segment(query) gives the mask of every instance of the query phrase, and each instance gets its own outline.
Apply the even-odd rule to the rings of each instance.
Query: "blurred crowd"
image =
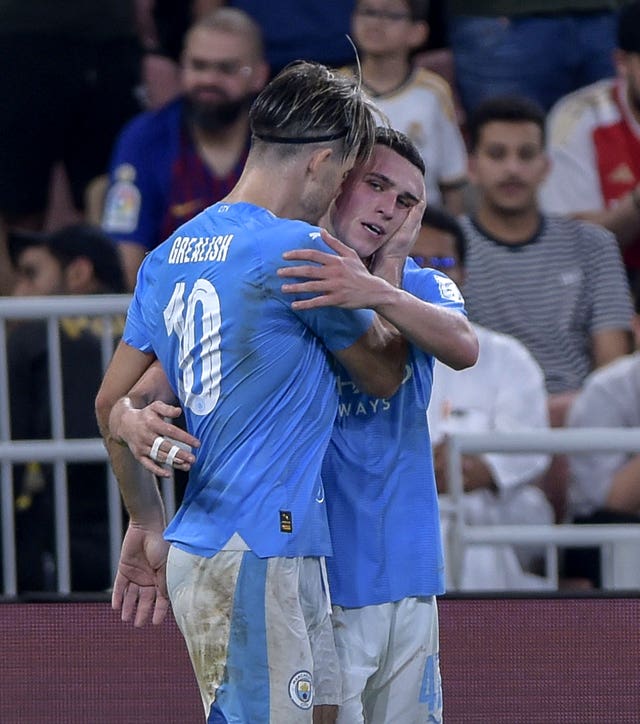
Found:
[[[640,0],[285,0],[259,1],[75,0],[60,4],[6,0],[0,10],[0,57],[12,72],[0,76],[0,294],[6,297],[130,293],[143,256],[189,219],[227,194],[240,178],[250,143],[248,111],[257,93],[284,65],[299,58],[322,62],[342,73],[355,74],[391,124],[414,140],[425,160],[428,207],[413,255],[420,265],[441,269],[459,285],[481,344],[477,366],[459,373],[437,364],[429,417],[439,495],[448,496],[447,435],[454,431],[533,430],[554,427],[634,427],[640,425],[640,364],[637,350],[640,295]],[[464,455],[465,514],[469,523],[640,522],[640,455]],[[72,588],[79,591],[103,590],[110,585],[105,465],[72,464],[69,469]],[[20,591],[55,590],[55,564],[50,466],[33,463],[15,467],[14,484]],[[12,324],[7,339],[12,439],[41,439],[51,436],[46,323]],[[92,404],[102,376],[101,329],[78,310],[78,316],[61,321],[65,429],[69,437],[98,437]],[[463,588],[539,588],[543,571],[541,551],[514,545],[471,552],[464,566]],[[600,586],[599,556],[588,550],[568,552],[562,573],[566,586]]]

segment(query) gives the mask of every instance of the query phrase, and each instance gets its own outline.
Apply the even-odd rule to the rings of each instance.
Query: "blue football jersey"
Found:
[[[333,603],[346,607],[358,607],[396,601],[406,597],[435,595],[444,592],[444,565],[437,496],[426,413],[431,393],[434,358],[411,344],[408,362],[400,389],[389,399],[371,397],[359,391],[344,369],[338,366],[339,406],[337,418],[322,468],[334,554],[327,562]],[[430,269],[421,269],[409,258],[404,269],[403,288],[422,300],[464,312],[463,300],[455,284],[445,275]]]
[[[331,252],[321,239],[318,228],[298,221],[280,219],[264,209],[245,203],[218,203],[198,215],[147,256],[141,267],[123,338],[129,345],[157,355],[184,409],[188,430],[201,440],[182,504],[166,530],[166,538],[189,552],[207,556],[221,550],[236,532],[258,556],[328,555],[331,551],[320,470],[337,408],[336,379],[330,368],[328,350],[342,350],[355,342],[372,323],[372,311],[329,308],[295,313],[291,308],[292,296],[283,294],[276,269],[285,264],[281,256],[287,249],[311,247]]]

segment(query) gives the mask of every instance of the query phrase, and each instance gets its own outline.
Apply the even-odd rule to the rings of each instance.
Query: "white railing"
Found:
[[[66,462],[106,461],[106,453],[100,439],[65,439],[62,400],[62,380],[58,319],[67,316],[96,316],[103,319],[102,363],[105,370],[113,350],[113,318],[126,311],[131,297],[125,295],[22,298],[0,298],[0,492],[2,547],[2,576],[4,595],[11,596],[16,594],[16,569],[12,464],[33,461],[51,463],[54,467],[54,506],[58,593],[70,593],[70,574]],[[475,543],[501,544],[528,543],[545,546],[548,586],[553,589],[558,583],[558,550],[567,546],[600,546],[603,558],[603,587],[608,588],[640,588],[640,525],[469,526],[465,523],[461,505],[462,493],[461,456],[463,452],[601,452],[640,451],[640,429],[593,428],[576,430],[552,430],[512,433],[454,433],[449,447],[450,493],[453,502],[447,544],[448,577],[454,590],[459,589],[464,548]],[[38,441],[11,441],[10,422],[6,347],[7,319],[47,319],[52,440]],[[116,481],[109,473],[109,510],[110,552],[112,572],[117,564],[123,531],[120,497]],[[169,517],[175,510],[173,480],[163,479],[162,492]]]
[[[640,428],[595,428],[555,429],[508,433],[454,433],[449,438],[448,457],[451,505],[447,511],[451,521],[446,542],[448,579],[452,590],[460,589],[465,547],[474,544],[538,544],[545,548],[547,588],[558,588],[558,552],[565,547],[599,547],[601,550],[603,589],[640,589],[640,524],[583,525],[567,524],[545,525],[467,525],[462,510],[463,484],[461,458],[462,453],[521,453],[640,452]]]
[[[33,461],[53,464],[53,489],[57,584],[57,592],[70,593],[70,561],[66,462],[106,462],[107,456],[100,438],[71,440],[65,438],[62,397],[62,372],[58,320],[64,316],[98,316],[102,321],[102,367],[104,372],[112,354],[114,346],[114,318],[126,312],[130,299],[129,295],[90,295],[92,296],[14,298],[0,297],[0,422],[0,523],[2,539],[2,588],[5,596],[14,596],[17,591],[17,580],[13,488],[13,464]],[[48,440],[11,440],[7,355],[7,320],[47,319],[50,412],[52,437]],[[109,467],[108,482],[108,509],[111,570],[115,573],[123,532],[122,511],[118,487]],[[175,509],[173,482],[165,478],[162,489],[168,514],[172,515]]]

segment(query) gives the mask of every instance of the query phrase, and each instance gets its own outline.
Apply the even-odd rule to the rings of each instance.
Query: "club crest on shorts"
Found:
[[[310,672],[303,670],[293,675],[289,683],[289,695],[294,704],[300,708],[306,710],[312,707],[313,701],[313,684]]]

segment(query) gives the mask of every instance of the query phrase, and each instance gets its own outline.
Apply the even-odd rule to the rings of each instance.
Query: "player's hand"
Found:
[[[317,249],[298,249],[285,252],[282,257],[288,261],[309,262],[305,264],[293,265],[279,268],[278,275],[283,278],[292,278],[305,280],[282,284],[282,293],[293,294],[313,294],[313,297],[292,302],[292,309],[301,310],[331,306],[353,309],[368,308],[374,305],[381,280],[371,275],[355,251],[341,242],[324,229],[321,233],[323,241],[337,253],[323,252]]]
[[[134,626],[141,627],[150,620],[155,626],[163,621],[169,607],[169,600],[166,582],[166,565],[169,543],[163,539],[162,530],[155,530],[130,523],[124,538],[112,595],[112,609],[121,611],[121,621],[129,622],[133,620]]]
[[[196,458],[189,449],[199,447],[199,440],[184,430],[166,421],[165,418],[178,418],[182,413],[181,408],[157,400],[142,409],[133,408],[120,400],[113,408],[109,423],[111,433],[113,437],[126,443],[134,456],[147,470],[160,477],[171,477],[171,468],[188,472]]]
[[[372,256],[369,263],[369,268],[372,273],[387,278],[386,267],[395,268],[401,274],[406,259],[414,245],[420,230],[426,202],[422,200],[411,208],[402,224],[398,229]]]

